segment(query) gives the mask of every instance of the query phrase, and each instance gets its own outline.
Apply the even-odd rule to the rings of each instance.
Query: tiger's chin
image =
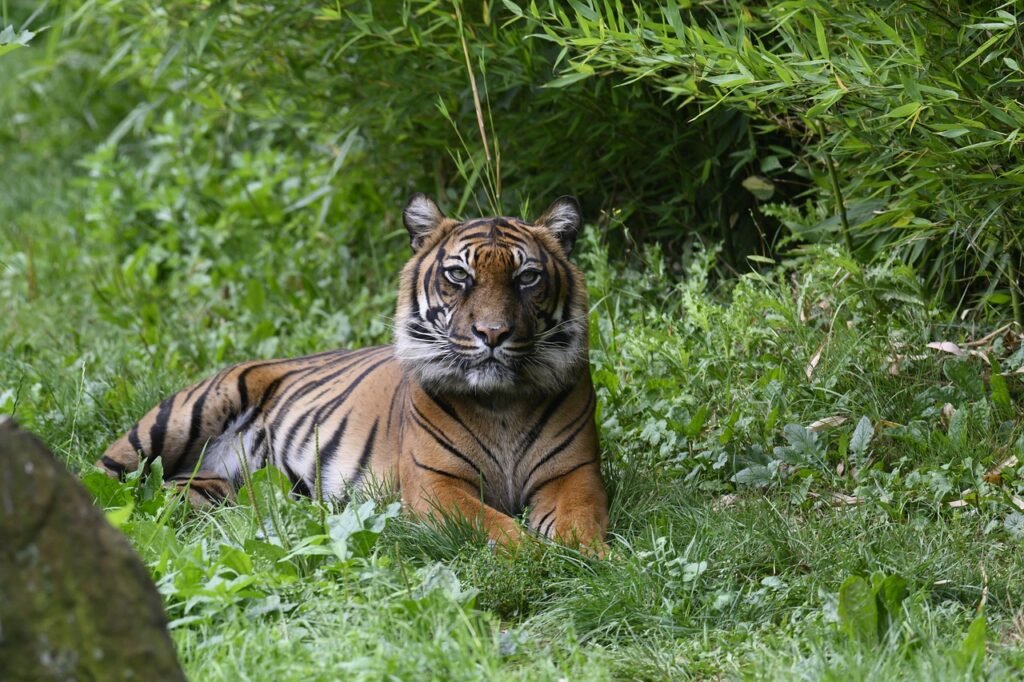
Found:
[[[473,396],[490,395],[512,395],[523,392],[524,381],[522,375],[509,366],[495,360],[491,360],[471,365],[455,366],[449,361],[442,360],[435,362],[430,361],[417,363],[411,367],[407,362],[406,368],[425,388],[438,393]]]
[[[485,393],[500,393],[514,390],[519,376],[513,369],[495,360],[489,360],[471,367],[465,370],[465,382],[472,391]]]
[[[403,362],[406,371],[428,390],[435,393],[480,398],[486,397],[514,400],[532,400],[555,394],[575,385],[586,368],[586,361],[546,366],[533,361],[518,369],[495,360],[490,360],[472,365],[454,366],[447,360],[429,361]]]

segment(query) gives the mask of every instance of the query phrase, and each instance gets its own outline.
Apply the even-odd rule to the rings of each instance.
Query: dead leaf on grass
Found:
[[[819,362],[827,341],[827,340],[820,345],[808,363],[805,369],[805,374],[808,380],[812,379],[815,370]]]
[[[1001,483],[1001,475],[1004,469],[1016,467],[1019,463],[1018,456],[1011,456],[1005,459],[983,475],[983,480],[988,483],[993,484],[997,484]]]
[[[927,347],[957,356],[962,358],[965,354],[964,352],[957,344],[947,341],[942,341],[938,342],[931,342],[927,344]]]
[[[956,408],[950,403],[945,403],[941,409],[941,420],[944,426],[948,428],[949,424],[956,412]]]
[[[738,500],[738,495],[730,493],[729,494],[725,494],[716,499],[712,503],[712,509],[716,512],[734,505]]]
[[[814,499],[820,499],[824,497],[834,506],[850,506],[860,504],[862,499],[855,496],[848,495],[843,493],[835,492],[830,493],[824,496],[822,494],[811,491],[807,493],[807,497]]]
[[[819,432],[829,428],[840,426],[848,420],[847,416],[836,415],[827,417],[812,422],[807,428],[813,432]]]

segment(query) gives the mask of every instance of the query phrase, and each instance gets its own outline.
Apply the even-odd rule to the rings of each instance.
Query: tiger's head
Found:
[[[513,217],[492,217],[458,221],[445,217],[433,201],[419,193],[410,198],[403,215],[415,256],[403,268],[396,317],[396,350],[404,369],[430,390],[460,394],[525,396],[556,393],[574,384],[587,365],[587,298],[582,273],[568,260],[581,226],[580,208],[574,197],[559,197],[533,224]]]

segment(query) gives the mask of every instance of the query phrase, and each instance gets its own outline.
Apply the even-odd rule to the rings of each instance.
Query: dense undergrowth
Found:
[[[503,170],[483,158],[455,14],[421,2],[369,21],[370,5],[298,4],[274,14],[247,4],[214,3],[195,14],[184,3],[100,5],[84,2],[50,16],[53,27],[0,61],[22,86],[0,92],[0,166],[0,301],[0,409],[39,434],[77,472],[140,552],[164,596],[182,662],[193,679],[641,679],[735,677],[790,679],[999,679],[1024,668],[1021,582],[1024,578],[1024,431],[1019,414],[1024,353],[1018,327],[1004,327],[1010,294],[1004,270],[982,273],[980,307],[964,318],[938,295],[934,271],[912,267],[886,237],[871,249],[863,232],[853,254],[843,246],[825,166],[798,163],[814,154],[734,111],[689,128],[657,92],[673,85],[659,66],[657,89],[563,74],[562,88],[541,89],[559,55],[544,46],[594,18],[582,11],[552,26],[548,41],[518,39],[514,29],[545,15],[538,10],[481,23],[479,8],[467,8],[468,48],[490,101],[489,143]],[[114,483],[89,468],[106,444],[160,398],[228,362],[387,341],[398,271],[409,249],[399,219],[402,195],[430,184],[453,215],[488,211],[500,176],[504,211],[526,213],[556,192],[585,190],[591,219],[576,256],[591,286],[591,366],[598,392],[605,475],[612,493],[610,558],[593,562],[559,546],[531,545],[510,556],[492,553],[466,528],[427,529],[401,517],[387,495],[338,510],[287,496],[272,473],[260,474],[238,507],[193,514],[151,478]],[[742,212],[749,234],[721,208],[761,206],[741,181],[754,176],[819,188],[795,207],[781,202],[780,246],[754,262],[764,270],[731,277],[762,209]],[[624,134],[620,145],[601,146],[588,137],[656,121],[677,137],[657,142]],[[820,244],[785,222],[832,215]],[[723,222],[737,229],[730,245],[713,245]],[[722,140],[724,147],[684,148],[698,137]],[[729,144],[752,144],[758,167]],[[765,149],[790,170],[775,177]],[[857,178],[858,165],[847,157],[842,177]],[[643,43],[666,38],[651,28]]]

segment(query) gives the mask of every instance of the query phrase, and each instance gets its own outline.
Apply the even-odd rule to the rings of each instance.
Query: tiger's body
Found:
[[[188,487],[194,504],[231,499],[245,472],[271,464],[287,474],[296,492],[340,500],[370,480],[396,483],[408,508],[429,518],[456,513],[481,526],[495,542],[516,542],[523,532],[514,518],[525,513],[528,526],[543,536],[587,545],[600,553],[607,521],[606,498],[601,477],[594,415],[595,401],[586,355],[586,300],[582,277],[567,257],[580,222],[575,201],[560,200],[533,225],[512,218],[489,218],[461,223],[445,218],[431,201],[417,194],[406,209],[405,218],[415,253],[403,271],[396,318],[396,344],[355,350],[334,350],[302,358],[246,362],[229,368],[164,400],[107,449],[98,464],[116,476],[160,457],[167,479]]]

